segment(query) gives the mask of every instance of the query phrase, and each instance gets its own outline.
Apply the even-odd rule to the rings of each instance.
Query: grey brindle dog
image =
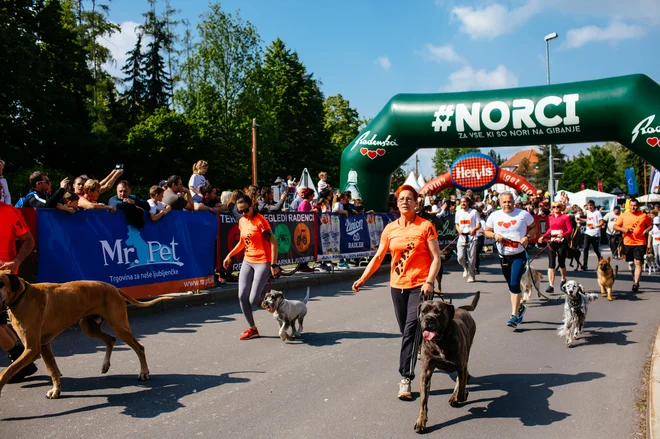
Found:
[[[426,428],[428,407],[428,400],[433,372],[436,368],[450,373],[458,372],[454,391],[449,400],[449,404],[454,407],[467,400],[468,394],[466,388],[468,377],[468,363],[470,351],[476,331],[476,323],[468,311],[474,311],[480,298],[480,292],[477,292],[470,305],[462,306],[455,309],[454,306],[440,301],[425,301],[420,304],[418,310],[418,316],[423,336],[421,366],[422,364],[420,402],[420,412],[414,430],[419,434]]]
[[[282,341],[297,337],[302,333],[303,327],[303,321],[307,313],[307,308],[306,303],[309,301],[310,289],[308,286],[306,296],[302,301],[296,300],[287,300],[282,291],[273,290],[267,295],[262,304],[262,307],[272,314],[274,319],[280,324],[279,335]],[[289,337],[287,330],[292,327],[292,332]],[[296,320],[299,326],[296,330]]]

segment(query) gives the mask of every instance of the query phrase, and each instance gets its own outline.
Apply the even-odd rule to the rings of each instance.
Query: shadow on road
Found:
[[[596,372],[583,372],[575,375],[561,374],[501,374],[471,378],[467,388],[470,393],[465,406],[489,401],[487,407],[474,407],[469,409],[469,414],[451,420],[428,428],[427,432],[431,432],[467,421],[475,419],[494,418],[518,418],[526,426],[548,425],[563,420],[571,415],[566,413],[549,409],[549,399],[554,393],[552,388],[603,378],[604,374]],[[454,385],[453,381],[447,389],[431,391],[430,410],[436,409],[441,410],[448,404],[444,399],[436,402],[435,396],[452,394]],[[469,397],[483,391],[504,391],[508,393],[499,397],[470,400]]]
[[[318,333],[310,332],[306,332],[301,335],[302,344],[315,347],[321,347],[339,344],[341,340],[350,339],[384,339],[401,338],[400,334],[374,332],[339,331],[333,332]]]
[[[16,421],[51,418],[87,412],[110,407],[124,407],[122,414],[137,418],[154,418],[162,414],[174,412],[185,405],[179,402],[182,397],[226,384],[248,383],[250,379],[241,377],[230,377],[236,374],[244,374],[265,373],[254,371],[242,371],[221,374],[217,376],[188,374],[152,375],[150,380],[137,385],[143,389],[129,393],[103,394],[87,394],[82,392],[110,389],[120,389],[124,387],[134,387],[136,383],[136,375],[119,375],[83,378],[72,378],[62,377],[62,394],[60,399],[74,399],[107,397],[107,402],[55,413],[33,416],[6,418],[2,421]],[[34,387],[50,387],[50,380],[48,376],[48,384],[42,382],[24,385],[25,388]],[[62,403],[59,407],[66,405]]]

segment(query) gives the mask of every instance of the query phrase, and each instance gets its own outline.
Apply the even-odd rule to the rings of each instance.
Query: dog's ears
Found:
[[[585,293],[584,288],[582,284],[578,284],[578,292],[582,294],[584,294]]]
[[[20,279],[19,277],[13,274],[7,274],[7,277],[10,283],[10,287],[11,291],[16,292],[21,288],[21,284]]]
[[[608,257],[607,260],[608,263],[611,263],[611,257]]]
[[[560,288],[565,294],[566,292],[566,283]]]
[[[453,305],[445,304],[446,307],[448,312],[448,317],[449,321],[453,320],[454,318],[455,312],[455,308]]]

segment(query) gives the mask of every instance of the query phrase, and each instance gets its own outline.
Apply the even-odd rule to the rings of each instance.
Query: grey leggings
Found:
[[[263,299],[262,294],[270,274],[270,263],[251,263],[243,261],[239,274],[239,289],[238,296],[241,309],[248,323],[251,327],[255,326],[253,317],[252,306],[259,306]]]

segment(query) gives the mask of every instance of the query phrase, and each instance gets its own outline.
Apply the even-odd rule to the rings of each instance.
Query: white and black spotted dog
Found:
[[[597,299],[598,295],[594,293],[585,293],[583,286],[575,281],[570,280],[561,288],[565,295],[564,316],[564,320],[563,325],[558,328],[558,335],[566,338],[566,343],[567,347],[572,347],[573,340],[577,340],[583,329],[584,324],[587,315],[588,303]]]
[[[655,255],[649,253],[647,254],[646,254],[644,258],[643,271],[647,271],[649,275],[650,274],[655,272],[660,271],[660,267],[658,265],[656,261]]]
[[[302,301],[296,300],[287,300],[282,291],[273,290],[267,295],[262,304],[262,307],[272,314],[274,319],[280,324],[279,335],[282,341],[297,337],[302,333],[303,327],[303,321],[307,313],[307,308],[306,304],[308,301],[310,293],[310,289],[308,286],[306,296]],[[290,326],[293,330],[290,336],[287,331]],[[298,323],[298,327],[296,330],[296,320]]]

